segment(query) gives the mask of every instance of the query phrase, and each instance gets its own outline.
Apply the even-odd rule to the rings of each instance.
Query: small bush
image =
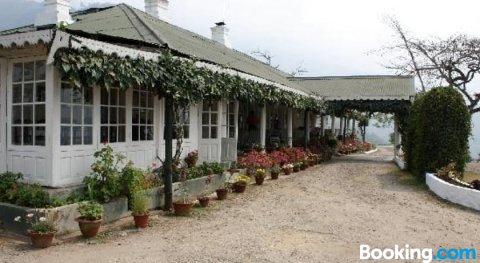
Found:
[[[40,185],[36,184],[28,185],[30,184],[23,184],[18,189],[15,196],[15,204],[22,206],[37,208],[42,208],[50,206],[50,199],[49,195]]]

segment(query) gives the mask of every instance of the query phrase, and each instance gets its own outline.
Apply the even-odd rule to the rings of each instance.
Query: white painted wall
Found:
[[[447,200],[451,202],[465,206],[480,211],[480,191],[463,187],[457,186],[444,181],[439,178],[433,174],[427,173],[426,176],[426,183],[430,189],[430,190],[443,199]]]
[[[6,164],[6,128],[7,130],[6,121],[6,105],[7,75],[7,59],[0,59],[0,171],[4,171],[7,169]]]

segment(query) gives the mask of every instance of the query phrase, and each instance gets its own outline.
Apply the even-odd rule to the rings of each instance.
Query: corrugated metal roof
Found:
[[[386,76],[350,76],[328,77],[305,77],[289,78],[293,81],[297,83],[314,93],[328,100],[409,100],[411,96],[415,95],[414,76]]]
[[[181,53],[198,59],[227,67],[272,81],[301,91],[308,92],[306,89],[294,82],[288,80],[289,75],[262,62],[250,56],[236,50],[228,48],[221,44],[197,34],[153,17],[144,12],[124,4],[122,4],[96,12],[77,15],[72,15],[76,21],[67,28],[73,32],[84,32],[90,34],[111,36],[126,39],[139,41],[161,46],[166,45],[171,49]]]

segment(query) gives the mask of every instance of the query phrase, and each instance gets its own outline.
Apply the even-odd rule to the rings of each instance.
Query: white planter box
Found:
[[[439,178],[435,175],[430,173],[426,173],[426,183],[430,189],[430,190],[443,199],[447,200],[454,203],[480,211],[480,191],[459,186],[451,184]]]

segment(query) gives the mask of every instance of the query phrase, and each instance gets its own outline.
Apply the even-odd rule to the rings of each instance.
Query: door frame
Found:
[[[8,167],[6,155],[7,151],[7,142],[6,144],[7,136],[7,131],[8,127],[7,122],[7,116],[6,118],[8,104],[7,95],[7,91],[8,61],[4,58],[0,58],[0,124],[1,122],[0,129],[0,171],[7,171]]]
[[[221,101],[212,101],[212,103],[217,103],[217,112],[216,110],[217,116],[217,138],[211,139],[206,139],[202,138],[203,136],[203,127],[202,123],[203,119],[203,112],[204,114],[203,107],[205,102],[211,102],[209,101],[202,101],[199,105],[199,112],[198,125],[199,129],[198,136],[198,142],[199,158],[200,162],[207,161],[212,161],[221,162],[221,142],[222,136],[221,131],[222,115],[222,105]],[[200,148],[206,144],[211,144],[211,145],[215,144],[217,148],[217,158],[211,158],[207,156],[202,156],[201,152],[202,152]],[[213,127],[210,124],[209,127]],[[211,114],[211,111],[208,112]]]

